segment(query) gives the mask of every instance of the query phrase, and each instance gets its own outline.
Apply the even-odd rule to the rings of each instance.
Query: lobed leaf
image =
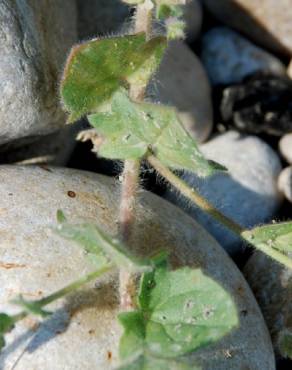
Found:
[[[69,122],[77,120],[86,114],[96,112],[111,99],[112,94],[122,86],[127,86],[131,77],[137,81],[142,78],[142,83],[147,84],[149,79],[160,63],[166,44],[166,39],[163,37],[156,37],[146,42],[146,37],[144,33],[140,33],[135,35],[128,35],[117,37],[102,39],[95,39],[74,47],[69,56],[66,65],[61,84],[61,97],[65,110],[70,113]],[[143,70],[143,77],[139,74],[139,70]]]
[[[112,108],[111,112],[99,113],[91,115],[88,118],[92,126],[96,128],[98,133],[105,139],[99,148],[99,154],[105,158],[125,160],[128,159],[139,159],[145,156],[150,151],[166,165],[175,169],[182,169],[195,172],[199,175],[210,175],[221,167],[217,164],[207,161],[200,152],[195,142],[186,132],[178,119],[175,109],[156,104],[146,103],[135,103],[130,100],[124,91],[119,91],[114,94],[112,101]]]
[[[196,270],[186,267],[170,272],[165,265],[149,273],[144,274],[140,287],[139,296],[139,309],[131,313],[121,314],[119,318],[124,328],[124,333],[121,340],[120,349],[120,356],[124,359],[130,359],[135,365],[134,369],[148,369],[145,363],[159,358],[164,360],[165,369],[171,369],[171,361],[217,341],[227,334],[238,325],[238,320],[236,308],[230,296],[221,286],[197,269]]]
[[[261,244],[265,244],[272,248],[274,248],[280,251],[285,253],[292,252],[292,222],[281,223],[261,226],[255,228],[251,230],[243,231],[242,235],[245,239],[249,240],[252,244],[256,245]]]

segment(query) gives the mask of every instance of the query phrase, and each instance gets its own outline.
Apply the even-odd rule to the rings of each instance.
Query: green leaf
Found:
[[[285,253],[292,252],[292,222],[281,223],[261,226],[255,228],[251,230],[244,231],[242,234],[243,237],[255,245],[264,244],[270,247],[278,250]]]
[[[113,93],[122,86],[126,86],[131,82],[136,81],[136,83],[147,84],[149,79],[160,63],[166,44],[166,39],[163,37],[156,37],[146,42],[146,37],[144,33],[140,33],[135,35],[131,35],[102,39],[96,39],[74,47],[71,52],[67,61],[61,85],[61,96],[64,107],[70,114],[69,121],[72,122],[86,114],[96,112],[109,101]]]
[[[56,231],[59,235],[69,240],[75,241],[83,247],[87,253],[96,257],[99,265],[107,264],[109,260],[116,264],[116,265],[133,272],[143,272],[152,270],[152,265],[150,261],[142,260],[133,256],[119,240],[111,237],[105,233],[95,225],[91,224],[72,224],[64,223],[59,225]]]
[[[167,253],[163,251],[156,255],[151,258],[151,260],[154,266],[155,266],[152,271],[146,272],[141,276],[139,287],[138,296],[138,302],[139,306],[142,311],[147,310],[149,306],[149,300],[151,296],[150,292],[151,292],[155,285],[155,270],[158,268],[167,269],[168,265],[167,261],[168,253]]]
[[[98,133],[105,139],[99,148],[99,155],[111,159],[118,159],[122,160],[131,159],[140,159],[150,151],[167,166],[177,169],[182,169],[195,172],[199,175],[209,175],[218,170],[218,164],[215,165],[205,159],[199,150],[195,142],[186,132],[178,119],[175,109],[156,104],[144,103],[139,104],[131,102],[124,91],[119,91],[114,94],[112,101],[112,111],[110,112],[93,114],[88,117],[90,124],[96,128]]]
[[[278,346],[281,353],[283,357],[292,359],[292,334],[291,330],[289,330],[285,329],[287,330],[282,330],[279,335],[278,342]]]
[[[200,348],[217,341],[233,329],[238,323],[236,308],[229,294],[217,283],[203,274],[200,270],[195,270],[188,268],[184,268],[174,271],[169,271],[164,268],[160,268],[155,272],[154,281],[154,287],[150,292],[150,297],[148,303],[148,309],[152,315],[149,323],[146,328],[146,339],[150,351],[158,355],[162,353],[164,357],[176,357]],[[141,295],[145,294],[142,290]]]
[[[47,316],[51,315],[51,312],[42,309],[41,303],[38,301],[32,301],[26,300],[21,296],[19,296],[19,298],[13,300],[12,303],[18,305],[23,308],[26,312],[31,314],[36,315],[43,317],[47,317]]]
[[[175,18],[169,20],[166,25],[166,29],[167,39],[169,40],[184,39],[186,35],[185,36],[185,31],[186,25],[184,21]]]
[[[183,16],[183,9],[181,5],[169,5],[162,2],[157,6],[156,11],[156,17],[161,20],[163,20],[170,17],[175,17],[179,18]]]
[[[10,316],[4,313],[0,313],[0,334],[4,334],[10,331],[14,326],[14,322],[13,317]]]
[[[1,335],[0,333],[0,352],[1,354],[1,350],[5,347],[6,342],[5,341],[4,335]]]
[[[13,317],[10,316],[4,313],[0,313],[0,352],[5,345],[4,333],[5,334],[9,332],[13,329],[15,323]]]
[[[56,230],[58,234],[68,240],[74,241],[84,248],[88,258],[92,261],[91,262],[97,266],[101,266],[108,263],[108,258],[104,251],[100,246],[99,241],[98,232],[95,226],[91,224],[70,224],[66,222],[61,223]]]
[[[124,333],[120,341],[119,351],[121,358],[138,358],[143,352],[145,336],[145,329],[144,320],[142,312],[138,311],[134,311],[130,312],[126,312],[119,314],[118,319],[124,329]]]
[[[139,302],[138,310],[130,313],[122,314],[119,317],[124,329],[124,333],[121,339],[120,350],[121,358],[129,361],[133,369],[148,369],[148,362],[158,358],[164,359],[165,369],[171,369],[171,361],[181,356],[199,349],[217,341],[227,334],[238,325],[237,311],[232,299],[226,291],[218,284],[199,270],[186,267],[170,272],[165,265],[161,265],[151,273],[146,273],[141,280],[138,303]]]
[[[65,215],[62,210],[58,209],[60,210],[57,210],[57,216],[56,214],[57,220],[57,222],[61,224],[62,223],[66,222],[67,220],[65,216]]]

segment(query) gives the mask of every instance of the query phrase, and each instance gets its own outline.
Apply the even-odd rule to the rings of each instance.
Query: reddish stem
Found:
[[[136,194],[139,184],[139,180],[140,160],[126,160],[124,166],[122,177],[122,192],[120,205],[119,224],[120,232],[120,236],[123,242],[127,243],[131,236],[132,227],[134,223],[135,219],[135,210]]]
[[[122,241],[127,244],[130,239],[135,219],[135,209],[136,195],[139,184],[140,160],[126,160],[124,166],[122,177],[122,193],[120,206],[119,223],[119,230]],[[120,306],[122,310],[129,311],[135,307],[134,297],[136,290],[135,277],[131,272],[121,269],[119,278],[120,286]],[[136,9],[135,20],[135,33],[145,32],[147,40],[150,36],[152,23],[152,17],[153,5],[152,0],[145,0],[144,3],[139,4]],[[130,98],[136,101],[143,101],[145,93],[145,87],[132,85],[130,89]]]

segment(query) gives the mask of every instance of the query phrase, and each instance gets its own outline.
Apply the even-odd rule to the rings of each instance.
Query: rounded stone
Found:
[[[68,51],[77,38],[75,3],[69,0],[58,2],[51,0],[29,0],[22,1],[0,0],[0,52],[1,56],[0,65],[0,145],[21,138],[48,134],[59,129],[64,126],[65,120],[58,98],[57,86],[64,62]]]
[[[209,78],[214,85],[219,84],[232,84],[241,82],[246,77],[256,72],[267,72],[278,75],[285,75],[286,71],[285,67],[280,60],[258,47],[254,45],[249,41],[237,33],[226,27],[218,27],[211,30],[204,35],[202,43],[202,61],[207,71]]]
[[[61,166],[65,166],[68,162],[73,151],[76,145],[76,137],[81,128],[80,124],[76,124],[72,125],[68,125],[63,128],[62,129],[48,135],[44,135],[40,137],[32,137],[26,142],[22,138],[18,146],[14,141],[13,145],[8,144],[1,147],[0,158],[0,164],[47,164]]]
[[[259,1],[249,0],[203,0],[203,2],[212,13],[220,20],[224,23],[241,32],[260,45],[264,46],[269,50],[292,55],[292,9],[290,0],[263,0]]]
[[[218,173],[208,178],[199,178],[194,174],[185,172],[182,176],[190,186],[196,188],[199,192],[203,196],[220,211],[244,227],[248,228],[271,220],[275,214],[281,202],[281,197],[277,188],[277,179],[281,169],[281,163],[276,153],[266,143],[254,136],[243,136],[233,130],[216,137],[204,144],[200,148],[206,158],[216,161],[228,168],[228,173]],[[215,237],[228,253],[234,256],[241,252],[241,239],[223,226],[213,218],[183,199],[177,194],[168,191],[166,195],[168,199],[184,208],[187,212],[201,224]]]
[[[94,269],[79,247],[55,235],[50,228],[55,225],[56,210],[61,208],[71,222],[95,222],[107,232],[113,234],[117,233],[117,207],[120,190],[116,180],[92,173],[67,169],[12,166],[0,166],[1,215],[0,222],[0,270],[0,310],[12,313],[19,312],[9,301],[20,293],[27,299],[39,298],[51,293]],[[240,321],[240,326],[217,343],[193,353],[188,359],[206,370],[235,370],[242,368],[257,370],[275,370],[274,358],[268,333],[256,302],[247,284],[239,271],[213,238],[195,222],[181,211],[155,195],[142,191],[137,207],[136,223],[131,243],[133,250],[138,254],[146,256],[162,248],[169,251],[173,266],[186,265],[201,267],[206,274],[220,283],[232,296],[237,307]],[[38,326],[36,319],[31,317],[17,324],[16,329],[6,336],[7,344],[0,356],[0,367],[5,370],[10,369],[17,362],[17,370],[27,370],[33,368],[45,370],[98,369],[112,369],[116,367],[118,354],[118,341],[121,331],[115,318],[118,311],[116,283],[116,275],[110,275],[97,283],[91,284],[67,298],[47,307],[56,312]]]
[[[288,76],[292,79],[292,58],[288,66],[287,71]]]
[[[290,164],[292,164],[292,133],[290,133],[285,135],[280,139],[279,144],[279,149],[284,159]]]
[[[120,1],[114,0],[77,0],[78,18],[78,34],[80,39],[88,39],[100,36],[108,36],[111,34],[121,32],[122,28],[130,25],[127,21],[130,11],[130,7]]]
[[[187,130],[194,138],[200,142],[205,141],[209,136],[213,126],[213,113],[211,97],[211,90],[208,78],[203,66],[198,58],[185,43],[178,41],[173,41],[167,50],[161,64],[150,85],[149,90],[150,95],[160,102],[177,107],[181,121]]]
[[[278,356],[286,357],[286,349],[281,347],[281,342],[284,336],[288,335],[288,336],[292,337],[292,271],[276,262],[263,254],[256,252],[249,260],[244,269],[244,273],[254,293],[261,308],[271,334],[275,350]]]
[[[286,199],[292,202],[292,166],[285,168],[280,174],[279,178],[278,179],[278,187],[281,192],[282,192]]]

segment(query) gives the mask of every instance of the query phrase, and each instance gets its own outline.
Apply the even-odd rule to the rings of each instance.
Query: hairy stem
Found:
[[[121,239],[126,245],[129,240],[135,219],[135,208],[136,196],[139,185],[140,160],[126,160],[124,166],[122,177],[122,193],[120,206],[119,223],[119,228]],[[129,311],[135,307],[134,299],[135,291],[135,277],[129,272],[121,268],[119,279],[120,299],[120,306],[122,311]],[[146,33],[146,38],[149,39],[151,34],[153,4],[151,0],[145,0],[144,3],[137,5],[135,17],[135,33],[144,32]],[[135,86],[133,83],[130,88],[130,97],[136,101],[143,101],[146,87],[142,86]]]
[[[152,27],[152,13],[154,6],[152,0],[145,0],[144,3],[138,5],[136,9],[135,18],[135,33],[144,32],[146,33],[146,38],[149,39],[151,35]]]
[[[75,291],[84,285],[93,280],[99,277],[110,270],[114,267],[112,264],[108,264],[93,272],[83,277],[63,288],[55,292],[50,295],[39,300],[34,302],[36,304],[41,308],[67,295]],[[23,311],[18,314],[14,315],[13,318],[14,322],[20,321],[24,318],[30,314],[26,311]]]
[[[155,157],[155,156],[151,155],[147,157],[148,162],[155,168],[157,172],[163,176],[168,182],[180,191],[180,193],[197,205],[204,211],[212,216],[221,223],[236,234],[241,234],[244,230],[242,227],[219,211],[204,198],[194,189],[189,187],[189,185],[183,180],[177,176],[170,170],[166,167]]]
[[[120,206],[119,223],[119,227],[120,237],[125,244],[130,239],[132,228],[135,218],[135,209],[136,195],[139,183],[140,160],[126,160],[124,166],[122,177],[122,192]]]
[[[260,245],[254,245],[251,239],[243,235],[244,229],[238,224],[234,221],[223,214],[219,211],[204,198],[194,189],[189,187],[189,185],[183,180],[177,176],[170,170],[166,167],[165,167],[155,156],[151,155],[147,157],[148,161],[156,171],[160,174],[172,185],[180,191],[180,193],[197,205],[197,206],[210,215],[226,227],[245,241],[256,248],[280,263],[292,269],[292,261],[290,258],[276,250],[264,244]]]

